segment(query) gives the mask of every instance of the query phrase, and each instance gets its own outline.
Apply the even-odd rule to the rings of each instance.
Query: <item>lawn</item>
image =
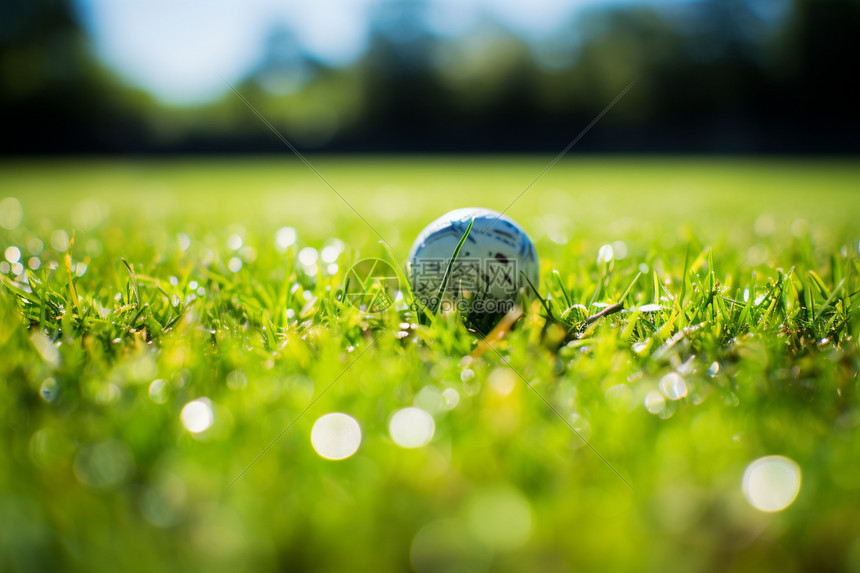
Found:
[[[550,160],[544,157],[452,158],[309,157],[327,184],[292,155],[255,159],[5,161],[0,167],[0,508],[0,570],[143,571],[569,571],[573,570],[782,571],[860,570],[860,413],[857,394],[860,269],[860,167],[853,161],[797,159],[567,158],[531,185]],[[454,207],[483,206],[501,210],[507,210],[535,239],[542,273],[519,322],[489,349],[456,315],[422,316],[401,303],[370,317],[342,301],[345,272],[359,259],[378,256],[401,268],[414,236],[429,222]],[[580,319],[621,302],[623,311],[590,321]],[[337,429],[356,442],[325,440]],[[581,318],[567,308],[586,305]]]

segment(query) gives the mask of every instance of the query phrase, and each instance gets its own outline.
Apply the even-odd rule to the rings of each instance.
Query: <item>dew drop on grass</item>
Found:
[[[45,401],[50,402],[54,402],[58,397],[60,390],[59,382],[54,377],[49,377],[43,381],[40,387],[40,394]]]
[[[654,391],[649,391],[644,398],[644,405],[647,411],[653,414],[661,414],[665,408],[666,402],[665,397],[660,392]]]
[[[460,378],[462,382],[468,382],[474,379],[475,375],[474,371],[470,369],[466,368],[460,375]]]
[[[669,373],[662,378],[659,385],[659,389],[665,397],[671,400],[679,400],[687,395],[687,387],[682,377],[676,373]]]
[[[602,246],[601,246],[598,252],[597,263],[599,264],[604,263],[608,263],[612,261],[614,256],[614,250],[612,245],[607,244]]]

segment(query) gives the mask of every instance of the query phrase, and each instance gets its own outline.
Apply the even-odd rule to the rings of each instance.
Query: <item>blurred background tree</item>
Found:
[[[860,66],[860,55],[853,45],[860,27],[859,0],[797,0],[784,4],[758,0],[665,1],[587,4],[543,34],[526,34],[494,15],[483,14],[456,33],[440,33],[434,22],[441,10],[458,10],[429,1],[368,3],[367,44],[355,60],[336,65],[314,55],[300,41],[295,26],[272,17],[258,37],[260,56],[232,79],[234,86],[287,137],[303,148],[334,152],[448,152],[547,151],[560,149],[599,113],[631,80],[638,84],[576,149],[604,152],[852,153],[860,152],[860,116],[855,75]],[[107,56],[91,14],[106,10],[98,1],[35,0],[0,4],[0,115],[4,124],[3,154],[60,153],[128,153],[281,152],[282,146],[225,85],[215,95],[179,102],[171,100]],[[327,22],[350,17],[332,7]],[[189,45],[186,50],[205,52],[205,47]],[[162,40],[153,33],[153,48]]]

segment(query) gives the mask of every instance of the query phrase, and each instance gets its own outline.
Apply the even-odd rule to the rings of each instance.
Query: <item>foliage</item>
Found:
[[[468,202],[502,209],[544,165],[532,159],[462,161],[441,158],[421,160],[371,159],[313,161],[340,194],[388,240],[386,245],[311,173],[282,159],[253,162],[6,164],[0,171],[0,185],[24,210],[20,225],[13,216],[16,202],[0,202],[0,237],[7,261],[0,291],[0,428],[0,512],[0,564],[13,570],[285,570],[450,570],[453,563],[474,570],[669,569],[798,570],[856,568],[860,563],[856,522],[860,468],[857,391],[860,264],[856,166],[837,162],[769,162],[594,159],[562,162],[508,212],[534,234],[542,264],[541,280],[521,321],[490,349],[454,315],[420,321],[401,301],[381,315],[365,316],[342,299],[349,264],[365,256],[402,257],[418,229],[440,213]],[[767,454],[787,456],[802,468],[798,498],[781,513],[761,513],[746,502],[741,488],[745,468]],[[358,421],[363,435],[358,453],[340,462],[321,458],[309,441],[314,422],[328,412],[345,412]],[[428,445],[410,450],[397,446],[388,425],[394,412],[413,405],[433,414],[436,432]],[[188,404],[199,404],[214,417],[202,432],[187,413]],[[623,310],[591,318],[619,302]]]

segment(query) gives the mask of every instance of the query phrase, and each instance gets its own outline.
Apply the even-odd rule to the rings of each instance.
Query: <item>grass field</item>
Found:
[[[0,570],[143,571],[574,571],[819,571],[860,570],[860,426],[857,331],[860,326],[860,167],[851,161],[639,158],[571,158],[558,163],[507,210],[536,240],[542,277],[522,320],[489,350],[454,316],[419,317],[399,304],[380,316],[365,316],[339,297],[349,263],[364,257],[396,258],[401,268],[412,240],[426,223],[457,206],[507,207],[545,168],[548,158],[310,158],[337,193],[291,156],[246,160],[8,162],[0,166],[0,384]],[[361,428],[357,453],[335,462],[311,436],[316,421],[333,411],[348,414]],[[393,415],[414,405],[407,430],[433,432],[428,445],[403,448]],[[591,314],[620,301],[625,310],[590,323],[575,321],[564,310],[579,303]]]

